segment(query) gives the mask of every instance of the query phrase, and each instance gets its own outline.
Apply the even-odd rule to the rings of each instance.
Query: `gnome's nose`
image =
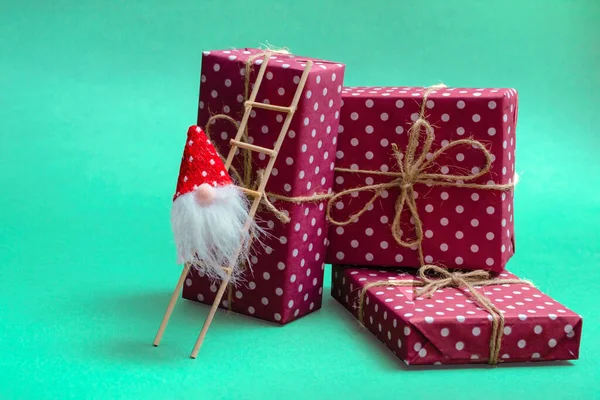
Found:
[[[197,203],[204,206],[211,204],[214,200],[215,196],[215,188],[209,184],[203,183],[195,190],[195,198]]]

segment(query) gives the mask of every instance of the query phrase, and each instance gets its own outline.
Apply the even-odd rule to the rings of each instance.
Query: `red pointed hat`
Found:
[[[176,191],[173,200],[177,199],[180,196],[193,191],[204,182],[214,187],[223,186],[232,184],[232,180],[225,167],[215,148],[204,132],[200,127],[194,125],[188,129],[186,145],[184,149]]]

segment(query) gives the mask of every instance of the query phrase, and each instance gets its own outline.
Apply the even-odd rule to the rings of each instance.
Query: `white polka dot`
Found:
[[[450,118],[448,114],[444,113],[441,117],[442,121],[446,122],[449,121]]]
[[[532,359],[539,359],[541,357],[539,353],[536,352],[532,354]]]
[[[373,107],[374,103],[375,102],[371,99],[367,99],[365,103],[366,107],[370,108]]]
[[[420,351],[422,348],[422,344],[420,342],[416,342],[418,343],[415,343],[413,347],[415,351]]]
[[[489,206],[486,208],[486,212],[491,215],[492,214],[494,214],[495,210],[495,208],[491,206]]]
[[[464,349],[464,343],[460,341],[456,343],[455,348],[460,351]]]
[[[373,261],[374,257],[372,253],[366,253],[365,258],[368,261]]]
[[[344,253],[342,252],[337,252],[336,257],[339,260],[343,260],[344,256]]]
[[[456,131],[458,135],[462,136],[463,134],[464,136],[465,131],[466,130],[462,127],[458,127]]]
[[[457,102],[457,108],[462,109],[465,107],[465,102],[461,100]]]
[[[351,145],[356,147],[357,145],[358,147],[359,142],[357,138],[352,138],[350,142],[351,142]]]
[[[375,231],[371,228],[368,228],[365,230],[365,234],[368,236],[372,236],[374,232]]]
[[[426,322],[428,323],[432,323],[434,322],[434,318],[430,316],[426,316],[425,319]]]
[[[428,212],[432,212],[434,208],[433,207],[431,204],[427,204],[425,208],[426,211]]]
[[[445,252],[446,251],[447,251],[449,247],[448,244],[444,243],[443,243],[440,245],[440,249]]]
[[[214,64],[213,68],[216,72],[220,70],[220,65],[218,64]]]
[[[398,100],[395,102],[395,106],[398,108],[402,108],[404,105],[404,104],[403,100]]]
[[[440,220],[440,224],[444,226],[447,226],[449,222],[447,218],[443,217],[445,218],[443,218]]]
[[[442,166],[441,168],[441,172],[444,174],[448,174],[449,172],[449,167],[445,166]]]
[[[488,258],[486,259],[486,263],[488,266],[492,266],[494,264],[494,260],[492,258]]]
[[[365,153],[365,157],[370,160],[371,160],[374,156],[373,152],[369,151]]]
[[[523,314],[518,314],[518,318],[523,321],[525,321],[527,319],[527,315]]]
[[[411,331],[412,330],[408,327],[404,327],[404,330],[403,331],[405,336],[406,336],[410,335]]]
[[[381,113],[380,118],[383,121],[387,121],[389,119],[389,115],[388,114],[384,112],[385,113]]]
[[[455,263],[458,265],[462,265],[463,263],[463,258],[459,256],[460,257],[456,257],[455,259]]]
[[[455,211],[460,214],[464,212],[464,207],[462,205],[458,205],[457,207],[456,205]]]
[[[524,348],[526,345],[526,341],[522,339],[518,341],[518,347],[520,348]]]
[[[508,326],[504,327],[503,333],[506,335],[510,335],[512,331],[513,330],[509,327]]]
[[[433,236],[433,231],[429,230],[426,230],[425,232],[425,236],[428,238],[432,238]]]
[[[507,118],[508,120],[507,115],[508,114],[504,114],[503,117],[503,121],[506,122],[507,122]]]
[[[564,327],[564,329],[565,333],[569,334],[570,333],[573,331],[573,326],[568,324]]]
[[[385,138],[381,139],[380,143],[382,147],[388,147],[389,143],[390,142],[386,139]]]
[[[251,290],[254,290],[256,287],[256,283],[252,281],[253,282],[249,282],[249,285],[248,285]]]
[[[478,201],[479,200],[479,196],[478,193],[474,193],[471,195],[471,199],[474,201]]]
[[[464,154],[460,153],[459,152],[456,156],[457,161],[464,161]]]
[[[478,245],[474,244],[472,246],[471,244],[470,250],[474,253],[478,252],[479,248]]]
[[[395,261],[398,263],[401,263],[403,260],[403,256],[401,254],[397,254],[395,257]]]
[[[474,327],[472,330],[472,334],[475,336],[479,336],[481,332],[481,329],[478,327]]]
[[[554,339],[550,339],[548,342],[549,347],[553,348],[557,345],[557,341]]]
[[[473,227],[477,227],[479,224],[479,223],[478,219],[475,218],[470,221],[472,222],[470,222]]]
[[[478,114],[473,114],[472,119],[475,122],[479,122],[481,119],[480,115]]]
[[[456,317],[457,321],[461,323],[465,321],[465,317],[461,315],[459,315]]]
[[[369,125],[367,125],[365,129],[365,131],[367,134],[371,134],[375,131],[374,130],[373,126]]]
[[[404,128],[401,126],[396,126],[395,131],[398,134],[402,134],[404,132]]]
[[[492,232],[489,232],[486,234],[486,238],[489,240],[493,240],[495,236]]]
[[[204,296],[202,294],[198,294],[197,297],[197,299],[201,302],[205,301],[204,300]]]
[[[218,92],[216,90],[212,90],[211,93],[211,97],[215,98],[218,97]]]
[[[352,120],[356,121],[359,117],[359,114],[356,112],[352,112],[350,116]]]
[[[444,328],[442,329],[441,330],[441,336],[446,337],[449,335],[449,330],[448,328]]]
[[[556,320],[557,319],[557,315],[556,314],[552,314],[552,313],[547,316],[552,320]]]

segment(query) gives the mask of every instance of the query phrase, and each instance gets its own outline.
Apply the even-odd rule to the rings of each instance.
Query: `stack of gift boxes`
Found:
[[[465,89],[444,87],[343,87],[344,64],[296,56],[283,52],[270,52],[269,64],[258,93],[257,102],[289,106],[308,59],[314,62],[299,104],[265,190],[276,209],[290,220],[283,221],[270,208],[261,209],[257,218],[268,233],[249,260],[243,284],[231,286],[220,307],[283,325],[322,307],[324,264],[333,264],[331,294],[371,332],[407,364],[488,363],[577,359],[582,322],[581,317],[504,269],[515,250],[514,226],[515,140],[518,106],[517,92],[512,89]],[[219,113],[239,122],[265,51],[258,48],[204,52],[202,63],[198,126],[210,125],[211,138],[219,151],[226,154],[237,129],[230,119],[210,117]],[[285,118],[285,113],[256,108],[248,121],[248,142],[263,147],[272,147]],[[219,284],[192,270],[182,291],[185,298],[211,304]],[[267,163],[265,155],[252,152],[250,169],[240,153],[233,163],[247,186]]]

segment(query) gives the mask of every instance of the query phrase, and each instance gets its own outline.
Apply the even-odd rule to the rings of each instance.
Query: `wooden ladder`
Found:
[[[231,146],[224,167],[229,170],[236,152],[240,148],[264,154],[270,157],[267,165],[256,190],[240,187],[242,191],[253,198],[248,217],[241,233],[242,238],[249,229],[265,193],[265,188],[286,135],[297,107],[313,63],[308,59],[290,106],[280,106],[256,102],[256,98],[270,59],[271,54],[265,54],[249,99],[244,103],[245,111],[241,122],[238,128],[235,138],[230,140]],[[253,108],[257,108],[279,112],[283,112],[287,114],[273,149],[264,148],[241,141]],[[209,312],[191,354],[191,358],[196,358],[208,330],[231,278],[239,253],[243,250],[241,242],[238,253],[230,265],[224,268],[226,275],[221,283]],[[155,347],[159,344],[182,287],[191,265],[186,262],[174,291],[160,327],[153,343]]]

